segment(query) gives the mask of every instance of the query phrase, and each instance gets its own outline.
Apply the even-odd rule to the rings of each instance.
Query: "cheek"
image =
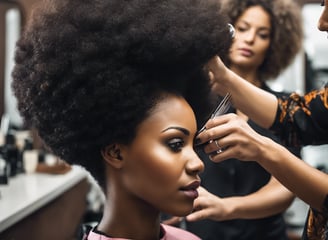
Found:
[[[264,59],[269,49],[270,45],[270,41],[264,41],[263,40],[259,41],[261,43],[259,43],[257,48],[258,54],[260,57]]]
[[[238,55],[237,52],[238,54],[237,49],[237,45],[234,40],[234,43],[231,45],[229,53],[229,58],[230,60],[234,60]]]
[[[233,50],[237,49],[238,44],[239,40],[238,39],[236,35],[231,45],[230,50],[230,55],[232,51],[233,53]]]
[[[262,41],[257,41],[259,42],[256,47],[255,49],[254,47],[255,53],[254,64],[259,66],[260,65],[262,64],[266,57],[267,53],[269,49],[269,43],[266,41],[260,40]]]
[[[146,173],[151,177],[149,178],[159,182],[166,183],[173,181],[176,181],[176,179],[179,174],[181,168],[178,167],[178,163],[175,167],[174,165],[174,161],[172,160],[172,156],[162,149],[157,147],[147,151],[146,153],[144,150],[144,155],[140,154],[140,162],[139,166],[144,166],[144,171],[145,169]]]
[[[160,145],[153,146],[147,145],[140,145],[129,154],[132,156],[129,165],[129,173],[125,175],[128,176],[130,184],[134,185],[134,189],[139,189],[142,191],[146,191],[150,189],[177,188],[178,182],[184,171],[184,166],[181,161],[178,161],[175,154],[167,150],[164,146]],[[138,156],[138,158],[134,158],[133,156]]]

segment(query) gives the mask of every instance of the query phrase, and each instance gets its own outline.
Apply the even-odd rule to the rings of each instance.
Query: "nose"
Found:
[[[243,37],[244,41],[250,44],[251,42],[252,44],[255,40],[256,32],[254,30],[251,30],[244,32]]]
[[[318,22],[318,25],[317,26],[320,31],[328,31],[328,21],[323,21],[322,22],[321,17]]]
[[[328,6],[325,5],[322,13],[318,21],[318,22],[317,26],[320,31],[328,31]]]
[[[193,174],[198,174],[202,172],[203,172],[205,167],[203,162],[199,157],[197,153],[196,153],[194,149],[191,149],[190,153],[188,155],[188,161],[186,165],[186,166],[188,173]]]

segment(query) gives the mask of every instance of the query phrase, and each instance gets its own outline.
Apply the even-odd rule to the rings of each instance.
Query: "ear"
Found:
[[[113,167],[118,169],[122,167],[123,163],[123,159],[121,155],[121,151],[120,146],[119,144],[113,144],[106,146],[101,152],[103,159],[109,164]]]

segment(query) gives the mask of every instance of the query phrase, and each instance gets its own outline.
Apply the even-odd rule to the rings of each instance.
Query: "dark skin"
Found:
[[[235,157],[244,161],[254,160],[261,164],[266,170],[276,177],[279,181],[300,198],[314,208],[318,210],[322,210],[324,200],[327,195],[328,183],[328,175],[314,168],[302,161],[280,145],[256,133],[241,119],[234,115],[226,115],[218,118],[207,123],[208,131],[200,136],[201,142],[205,142],[209,139],[218,139],[220,146],[227,147],[229,146],[228,150],[221,154],[212,157],[213,162],[220,162],[231,157]],[[248,83],[225,67],[221,60],[216,57],[209,61],[207,67],[210,71],[214,91],[222,95],[227,91],[231,92],[233,104],[240,109],[261,126],[266,127],[270,127],[274,120],[276,114],[277,104],[277,100],[275,96],[260,89]],[[324,7],[317,24],[319,30],[328,32],[328,0],[324,0]],[[208,151],[213,151],[216,146],[208,146]]]
[[[159,103],[151,113],[138,127],[136,138],[129,145],[115,144],[108,146],[102,153],[106,165],[107,187],[106,191],[107,199],[105,205],[104,216],[98,226],[99,230],[110,236],[117,237],[139,239],[158,239],[160,228],[160,212],[164,211],[179,216],[184,216],[191,212],[197,189],[186,189],[187,186],[193,183],[198,185],[200,181],[198,174],[203,171],[204,165],[193,149],[194,139],[196,132],[196,121],[192,110],[183,98],[171,95]],[[185,118],[180,118],[182,113]]]
[[[195,211],[186,217],[188,221],[197,221],[205,219],[210,219],[216,221],[221,221],[237,219],[257,219],[274,215],[283,211],[290,205],[295,196],[272,176],[267,184],[263,185],[260,189],[252,193],[241,196],[237,195],[228,197],[221,197],[213,195],[205,189],[200,190],[200,196],[195,202],[194,207]],[[259,77],[260,68],[269,53],[269,49],[273,43],[271,36],[272,29],[271,16],[262,5],[255,5],[245,9],[236,20],[234,24],[235,30],[235,37],[230,49],[229,58],[230,63],[229,69],[245,79],[252,84],[259,87],[263,86],[263,80]],[[205,152],[212,153],[209,151],[216,151],[219,145],[216,141],[210,141],[212,143],[205,145]],[[238,115],[247,121],[248,117],[243,112],[236,108],[237,115]],[[211,140],[215,140],[217,138],[211,138]],[[198,137],[202,137],[201,133]]]

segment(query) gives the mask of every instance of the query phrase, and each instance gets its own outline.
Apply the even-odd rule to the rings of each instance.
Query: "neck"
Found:
[[[158,240],[160,235],[160,213],[159,211],[135,196],[131,197],[131,193],[127,194],[124,190],[116,188],[107,193],[108,198],[107,198],[104,209],[103,217],[98,226],[97,229],[109,236],[131,239],[141,239]]]

